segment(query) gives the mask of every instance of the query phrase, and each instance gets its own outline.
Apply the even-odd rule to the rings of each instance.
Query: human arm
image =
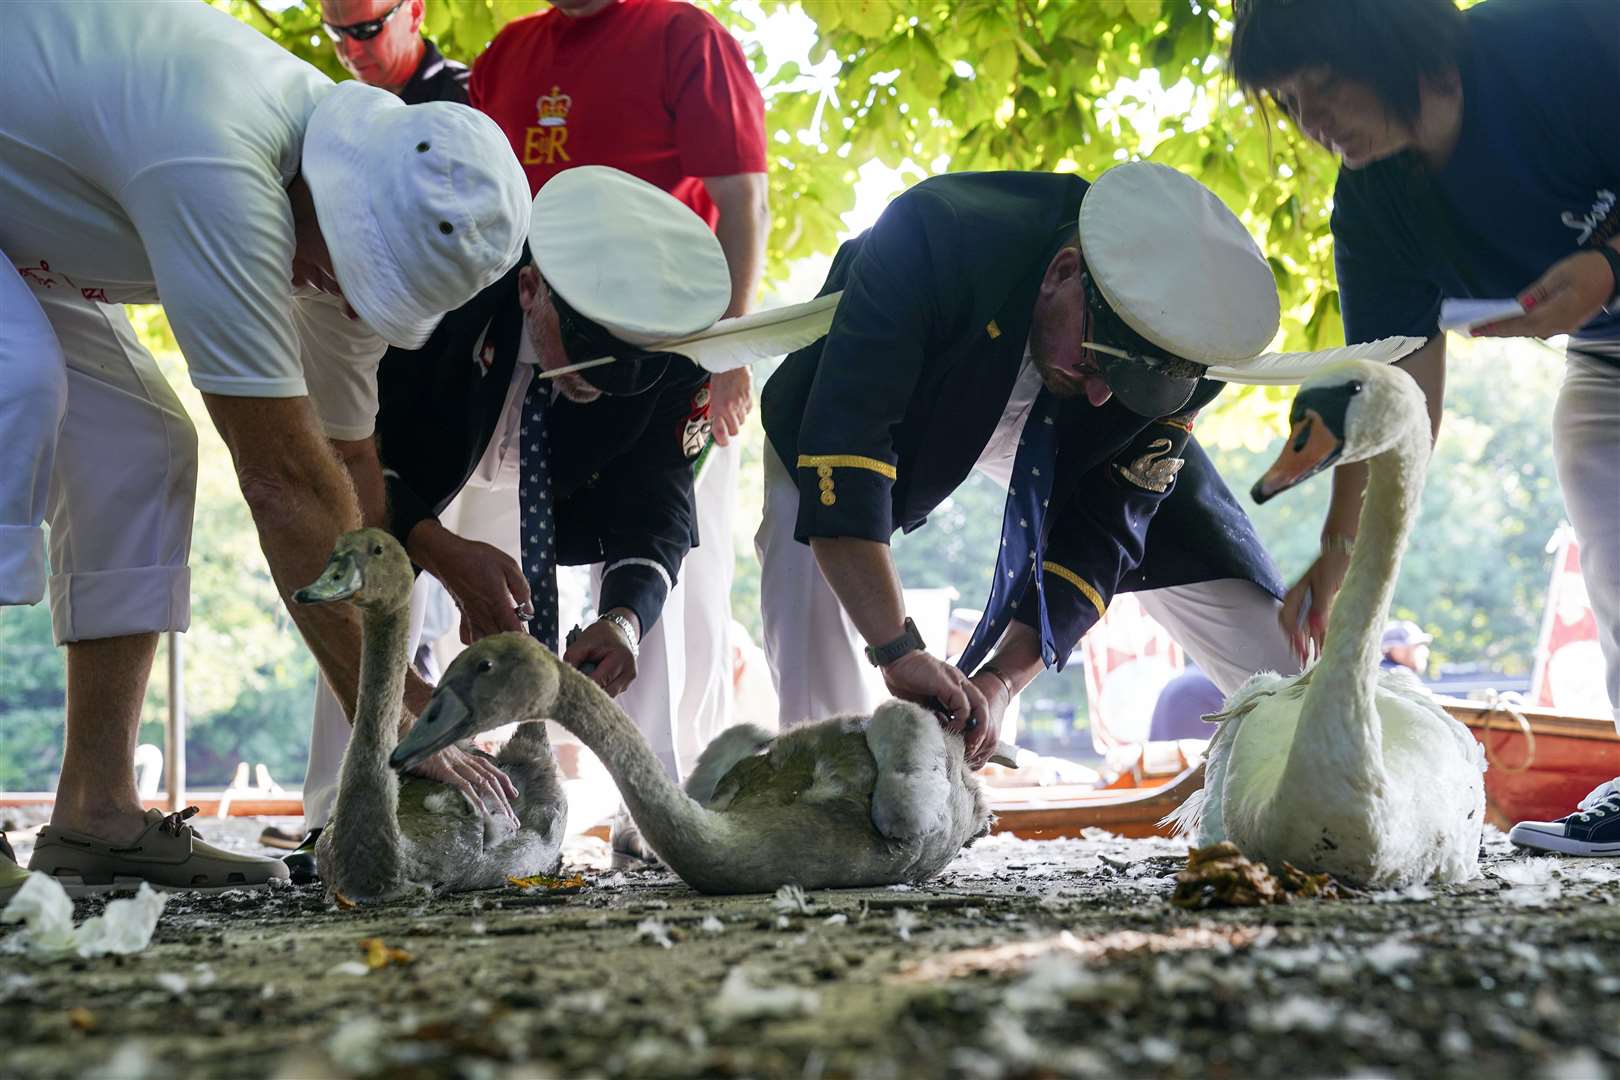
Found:
[[[658,386],[642,399],[607,400],[582,409],[574,420],[593,414],[591,432],[623,443],[625,448],[605,461],[588,485],[558,508],[572,526],[567,532],[591,545],[588,558],[604,564],[596,602],[599,612],[622,615],[627,627],[602,618],[584,629],[564,657],[576,667],[589,661],[596,665],[590,676],[612,695],[622,691],[637,676],[636,657],[641,637],[658,621],[687,553],[697,541],[694,465],[709,424],[709,397],[703,373],[688,361],[676,359]]]
[[[450,594],[461,614],[460,637],[463,644],[469,644],[496,633],[523,630],[517,609],[528,609],[531,602],[530,589],[517,562],[493,545],[464,538],[445,528],[435,517],[420,518],[409,534],[406,547],[411,560],[438,579]]]
[[[253,398],[203,394],[205,405],[231,454],[243,495],[251,512],[272,577],[294,621],[340,701],[352,703],[358,691],[361,632],[358,612],[350,605],[303,605],[290,602],[291,593],[318,577],[339,535],[360,525],[360,512],[353,486],[319,427],[308,398]],[[508,778],[493,766],[450,747],[413,771],[450,784],[486,805],[508,814],[517,791]],[[406,727],[424,707],[432,690],[408,669],[401,724]]]
[[[387,519],[385,485],[374,437],[355,440],[330,439],[333,450],[344,469],[354,489],[362,522],[365,526],[384,527]]]
[[[899,638],[905,631],[904,603],[900,580],[887,544],[854,537],[814,537],[810,542],[817,564],[862,638],[870,645],[881,646]],[[886,686],[895,697],[929,706],[942,705],[947,717],[959,730],[973,718],[977,732],[988,727],[989,708],[983,693],[953,666],[923,650],[912,651],[880,668]]]
[[[746,313],[752,306],[763,272],[765,246],[770,224],[767,176],[761,171],[703,178],[704,186],[719,213],[716,234],[726,258],[732,282],[731,300],[724,314],[728,318]],[[739,434],[753,404],[751,368],[744,366],[711,376],[711,402],[712,430],[715,442],[724,447]]]

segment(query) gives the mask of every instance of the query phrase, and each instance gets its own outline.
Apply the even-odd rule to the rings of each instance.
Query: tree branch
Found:
[[[281,33],[283,29],[278,19],[269,13],[261,4],[258,0],[246,0],[247,4],[263,18],[277,33]]]

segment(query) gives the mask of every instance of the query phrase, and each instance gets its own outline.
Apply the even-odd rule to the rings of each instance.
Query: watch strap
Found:
[[[926,646],[912,619],[908,617],[904,621],[904,632],[893,640],[878,646],[866,646],[865,653],[870,663],[878,667],[882,667],[912,652],[925,650]]]

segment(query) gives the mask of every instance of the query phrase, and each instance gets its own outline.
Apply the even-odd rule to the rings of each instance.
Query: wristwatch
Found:
[[[904,621],[904,632],[894,640],[878,646],[865,646],[865,653],[870,663],[877,667],[883,667],[912,652],[925,650],[926,646],[912,619],[908,617]]]
[[[597,621],[610,623],[620,632],[633,658],[639,658],[639,639],[634,626],[629,619],[615,612],[608,612],[600,615]]]

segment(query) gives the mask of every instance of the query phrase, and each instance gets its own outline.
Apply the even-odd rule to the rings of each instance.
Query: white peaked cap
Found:
[[[839,297],[835,294],[811,302],[718,321],[730,301],[732,285],[725,254],[704,220],[668,193],[623,171],[603,166],[582,166],[560,172],[544,185],[533,201],[529,231],[531,254],[544,279],[572,308],[620,340],[648,351],[681,353],[711,371],[723,371],[807,345],[826,333]]]
[[[390,344],[404,348],[420,348],[445,312],[456,309],[505,274],[519,259],[528,221],[529,201],[526,177],[500,128],[485,115],[465,105],[441,101],[407,106],[392,93],[351,80],[331,88],[309,116],[300,159],[337,280],[349,304],[369,327]]]
[[[624,342],[645,348],[667,339],[688,336],[711,326],[722,314],[730,300],[731,280],[720,243],[701,217],[665,191],[625,172],[604,166],[583,166],[562,171],[544,185],[533,201],[529,232],[530,249],[540,273],[572,308]]]
[[[1346,359],[1394,361],[1425,343],[1423,338],[1391,338],[1343,349],[1293,353],[1264,353],[1280,327],[1280,302],[1273,272],[1251,235],[1229,208],[1205,186],[1173,168],[1150,162],[1134,162],[1114,167],[1098,177],[1083,197],[1078,220],[1079,241],[1092,282],[1115,313],[1135,332],[1173,355],[1209,366],[1208,377],[1238,383],[1290,384],[1300,382],[1327,365]]]

